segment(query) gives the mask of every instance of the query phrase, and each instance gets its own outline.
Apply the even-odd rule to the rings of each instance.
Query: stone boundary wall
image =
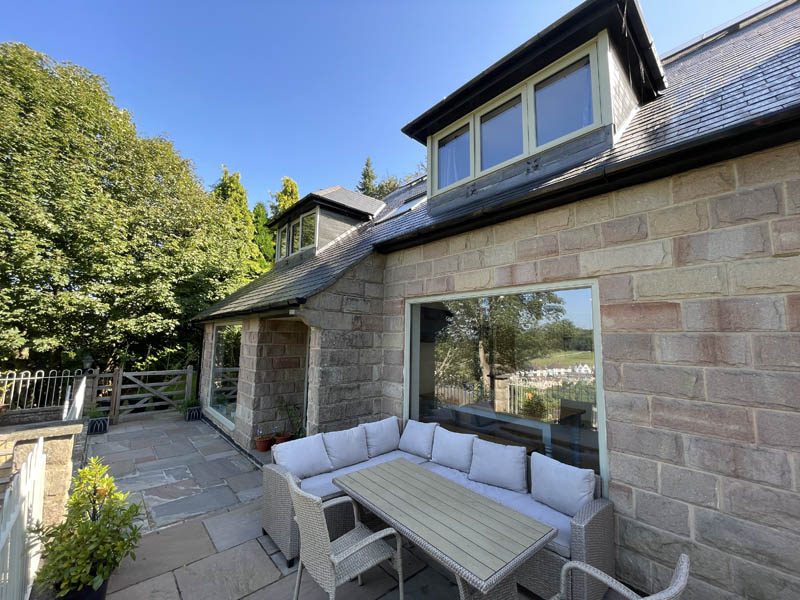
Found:
[[[599,281],[610,474],[610,496],[616,507],[617,576],[632,586],[649,592],[666,586],[679,552],[690,553],[692,575],[687,600],[800,598],[800,301],[800,144],[795,143],[400,251],[386,256],[382,379],[383,401],[376,415],[403,413],[404,299],[509,286],[583,279]]]

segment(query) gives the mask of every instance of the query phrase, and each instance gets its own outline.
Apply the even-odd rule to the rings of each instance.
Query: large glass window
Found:
[[[522,96],[516,97],[480,117],[481,170],[485,170],[523,153],[523,139]]]
[[[303,216],[301,221],[302,223],[301,246],[303,248],[315,245],[316,229],[316,220],[317,216],[315,211],[314,213],[309,213]]]
[[[591,288],[501,295],[427,303],[413,306],[412,345],[411,418],[439,424],[453,431],[476,433],[484,439],[527,446],[528,452],[537,451],[566,463],[599,471],[598,431],[595,376],[594,331]]]
[[[593,123],[591,73],[589,57],[585,57],[539,83],[535,87],[535,99],[536,144],[540,146]]]
[[[298,220],[291,225],[290,242],[291,247],[289,252],[292,254],[300,250],[300,221]]]
[[[468,124],[440,139],[437,146],[437,185],[440,190],[470,175],[470,129]]]
[[[278,253],[280,258],[287,256],[288,252],[287,251],[287,228],[283,227],[280,231],[279,238],[279,249]]]
[[[215,327],[212,366],[209,407],[232,424],[234,421],[236,408],[241,340],[241,324],[228,324]]]

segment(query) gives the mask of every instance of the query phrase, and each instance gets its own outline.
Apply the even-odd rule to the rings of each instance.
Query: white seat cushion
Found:
[[[353,428],[341,431],[323,433],[323,440],[333,469],[337,469],[369,460],[366,437],[366,433],[364,429],[360,427]]]
[[[478,438],[474,440],[472,460],[469,473],[469,479],[475,481],[509,489],[514,491],[527,492],[526,463],[526,449],[521,446],[514,446],[489,442]]]
[[[431,459],[433,462],[465,472],[469,471],[471,466],[473,441],[478,437],[474,434],[468,434],[452,432],[440,426],[435,429]]]
[[[504,506],[533,518],[558,530],[557,535],[546,547],[566,558],[570,558],[570,546],[571,528],[570,517],[548,506],[536,501],[528,494],[524,492],[519,492],[470,480],[466,473],[428,461],[421,466],[467,488],[495,501]]]
[[[435,432],[439,423],[424,423],[410,419],[406,424],[397,449],[417,455],[429,460],[431,455]]]
[[[365,430],[368,452],[370,458],[396,450],[398,447],[400,439],[399,426],[399,421],[397,417],[393,416],[386,419],[369,423],[365,423],[359,426]]]
[[[286,469],[295,476],[302,479],[331,471],[333,467],[329,458],[321,434],[311,436],[278,444],[272,447],[272,457],[274,462]]]
[[[582,469],[562,463],[538,453],[532,453],[531,458],[531,494],[534,499],[570,516],[574,516],[580,508],[593,499],[595,486],[595,472],[590,469]]]
[[[400,458],[402,458],[414,463],[419,464],[425,462],[425,459],[409,453],[398,450],[374,457],[364,462],[355,464],[335,470],[331,472],[318,475],[302,480],[300,486],[302,490],[319,497],[326,499],[343,494],[342,490],[333,483],[333,478],[365,468]]]

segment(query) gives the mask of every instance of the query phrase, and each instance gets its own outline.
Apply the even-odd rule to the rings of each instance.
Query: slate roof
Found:
[[[664,69],[669,86],[660,97],[640,108],[612,148],[561,174],[528,184],[525,190],[514,190],[516,197],[500,196],[478,206],[465,206],[442,215],[431,215],[425,202],[393,218],[372,220],[357,227],[349,234],[304,262],[289,268],[277,267],[195,317],[199,321],[265,310],[301,302],[330,285],[349,267],[360,261],[376,248],[382,249],[406,239],[408,246],[427,232],[441,231],[445,233],[485,224],[485,215],[508,208],[514,202],[553,189],[563,190],[590,177],[599,177],[630,164],[647,161],[651,156],[669,156],[712,134],[723,136],[744,124],[757,123],[780,113],[793,113],[800,108],[800,2],[756,19],[739,29],[732,27],[715,39],[705,40],[696,47],[665,59]],[[426,188],[424,178],[398,190],[385,199],[387,214]],[[357,193],[341,188],[328,188],[341,190],[339,196]],[[528,210],[537,210],[533,203]]]
[[[310,195],[324,198],[342,206],[354,209],[370,215],[375,215],[386,205],[382,201],[338,185],[314,192]]]

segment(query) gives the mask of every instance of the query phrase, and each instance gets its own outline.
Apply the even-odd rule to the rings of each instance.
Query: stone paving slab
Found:
[[[382,596],[398,584],[380,568],[373,568],[364,574],[362,578],[363,585],[359,586],[356,582],[348,582],[337,589],[336,597],[348,600],[374,600]],[[247,600],[291,600],[297,575],[293,575],[289,577],[284,577],[278,581],[246,597]],[[304,573],[301,579],[300,596],[301,600],[328,600],[329,596],[312,578],[308,573]]]
[[[222,551],[262,536],[260,503],[253,504],[205,519],[203,522],[217,550]]]
[[[172,571],[164,574],[134,585],[125,589],[108,595],[108,600],[182,600]]]
[[[225,484],[215,487],[207,488],[200,492],[186,497],[153,506],[148,507],[150,518],[157,528],[230,506],[238,503],[238,498]]]
[[[208,557],[176,570],[175,577],[182,596],[194,600],[237,600],[278,580],[280,573],[255,539],[243,544]]]

